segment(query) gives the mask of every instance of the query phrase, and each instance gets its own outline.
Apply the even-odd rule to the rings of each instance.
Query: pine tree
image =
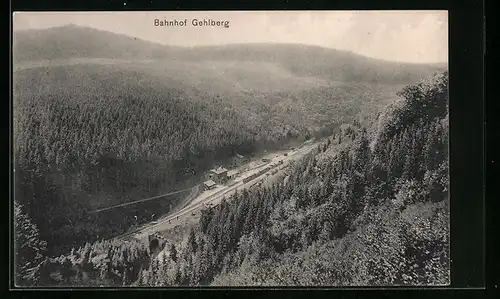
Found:
[[[326,221],[323,225],[322,229],[319,236],[319,240],[323,243],[329,242],[331,234],[331,230],[330,226]]]
[[[366,129],[363,129],[363,131],[356,146],[355,150],[354,167],[357,172],[364,174],[366,173],[366,168],[370,161],[370,149]]]
[[[72,264],[69,258],[67,257],[65,257],[62,262],[61,269],[61,273],[66,284],[69,284],[72,274]]]
[[[170,243],[169,251],[170,257],[173,260],[171,261],[177,262],[177,251],[176,246],[172,243]]]
[[[167,278],[168,272],[168,270],[169,260],[165,252],[163,252],[160,260],[159,261],[159,267],[157,275],[158,284],[161,286],[165,286],[168,281],[168,276]]]
[[[186,250],[188,254],[195,254],[198,248],[198,245],[196,241],[196,236],[193,228],[191,228],[188,238],[187,243],[187,250]]]
[[[16,285],[23,286],[37,285],[40,280],[40,265],[43,261],[47,243],[44,241],[40,240],[37,226],[32,222],[28,215],[24,214],[23,210],[23,206],[16,201],[14,201],[14,219],[15,233],[14,237],[15,247],[15,278]]]
[[[142,271],[141,276],[142,277],[141,281],[142,285],[147,286],[152,286],[152,274],[151,267],[150,265],[149,269]]]
[[[394,180],[401,177],[403,173],[403,162],[405,161],[405,157],[404,153],[405,153],[402,143],[404,142],[401,136],[403,135],[399,135],[394,137],[391,141],[391,151],[389,155],[389,166],[388,170],[389,174],[389,178]]]
[[[433,170],[439,167],[439,161],[441,161],[442,157],[440,142],[440,138],[442,134],[440,131],[439,125],[435,123],[432,123],[428,132],[427,138],[426,140],[424,154],[425,166],[426,170]]]
[[[159,269],[159,260],[155,258],[151,261],[150,272],[149,283],[147,283],[151,286],[156,286],[156,285],[159,281],[158,275]]]
[[[122,286],[127,286],[129,283],[128,274],[128,270],[126,267],[123,272],[122,282]]]
[[[402,177],[406,179],[410,179],[414,177],[415,172],[415,168],[417,167],[415,159],[416,150],[413,132],[411,129],[407,131],[409,133],[405,136],[407,136],[404,140],[405,144],[404,149],[405,150],[403,164],[403,173]]]
[[[306,250],[309,245],[309,240],[307,232],[303,232],[301,235],[300,243],[302,248],[302,250]]]
[[[243,234],[248,234],[253,231],[254,227],[254,222],[255,212],[256,212],[253,205],[251,201],[249,199],[248,204],[248,208],[244,222],[243,229]]]

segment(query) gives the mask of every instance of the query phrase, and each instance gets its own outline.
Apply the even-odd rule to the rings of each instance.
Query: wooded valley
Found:
[[[98,241],[76,246],[59,257],[48,256],[41,225],[30,220],[40,207],[29,206],[27,200],[16,206],[17,255],[19,281],[27,285],[142,286],[214,285],[234,286],[339,285],[447,285],[450,280],[449,236],[448,73],[443,72],[401,89],[396,100],[362,121],[355,114],[345,113],[353,121],[348,125],[331,127],[329,137],[312,153],[291,167],[288,176],[269,187],[241,191],[228,201],[204,212],[197,226],[182,243],[168,245],[161,260],[151,257],[144,245],[136,242]],[[268,122],[250,122],[248,118],[238,117],[238,109],[212,109],[209,100],[203,108],[204,114],[216,123],[207,130],[202,124],[207,120],[197,113],[202,102],[188,100],[191,106],[179,104],[174,91],[169,91],[170,101],[158,100],[166,94],[149,87],[136,92],[151,102],[117,96],[99,105],[88,92],[79,101],[72,101],[71,96],[38,103],[33,96],[23,95],[22,115],[40,115],[19,120],[18,160],[26,176],[51,170],[39,165],[55,165],[86,177],[80,161],[93,161],[92,179],[97,171],[111,171],[125,179],[117,180],[120,190],[125,190],[127,180],[148,189],[171,176],[155,167],[142,183],[119,167],[113,168],[113,159],[129,165],[156,156],[164,160],[164,165],[155,160],[154,165],[168,171],[177,163],[197,169],[204,168],[193,157],[211,155],[211,159],[226,155],[236,148],[251,151],[263,143],[281,140],[269,134],[272,127]],[[61,196],[46,197],[60,207],[72,201]],[[127,115],[112,105],[126,100]],[[79,140],[84,140],[93,146],[78,151]],[[57,134],[63,134],[66,145],[57,145]],[[52,109],[54,101],[66,109]],[[88,183],[87,192],[100,185]],[[279,130],[285,139],[291,130]],[[105,157],[107,152],[117,152],[115,157]],[[308,134],[296,128],[297,135]],[[125,88],[116,82],[117,90]],[[72,126],[79,127],[76,134]]]
[[[190,187],[199,184],[204,171],[236,154],[252,155],[264,150],[278,149],[288,142],[328,136],[339,130],[340,125],[355,120],[368,128],[369,135],[380,109],[397,98],[395,93],[407,84],[441,69],[440,65],[400,64],[370,59],[351,53],[311,46],[260,44],[189,48],[162,46],[122,35],[76,26],[64,26],[50,29],[19,31],[13,35],[14,63],[13,86],[14,180],[16,199],[38,228],[41,238],[47,240],[47,249],[51,255],[60,255],[87,242],[110,238],[169,211],[187,194],[178,194],[165,199],[94,215],[90,211]],[[306,67],[302,61],[308,61],[315,57]]]

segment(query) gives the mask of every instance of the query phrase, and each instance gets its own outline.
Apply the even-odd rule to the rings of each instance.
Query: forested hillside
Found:
[[[391,110],[387,118],[380,120],[381,126],[372,150],[364,127],[350,126],[320,146],[316,152],[298,164],[288,178],[272,187],[244,192],[204,214],[196,231],[192,231],[183,247],[180,261],[175,262],[167,257],[163,262],[154,261],[139,283],[146,285],[195,285],[202,284],[227,285],[447,285],[450,279],[449,264],[448,133],[448,76],[446,72],[419,84],[406,87],[400,94],[403,99],[402,104]]]
[[[428,74],[440,67],[432,65],[403,65],[375,60],[330,49],[293,45],[236,45],[232,47],[204,47],[188,49],[158,45],[130,37],[88,28],[66,26],[58,28],[14,32],[13,114],[15,174],[15,196],[36,225],[50,253],[58,255],[85,243],[113,236],[169,211],[185,194],[178,194],[167,199],[99,214],[88,214],[93,210],[190,187],[199,183],[205,170],[237,153],[249,155],[265,149],[275,149],[290,141],[331,135],[342,123],[351,121],[356,115],[362,124],[368,125],[374,121],[379,108],[394,100],[403,83],[411,83],[418,75],[407,76],[402,73]],[[297,65],[300,57],[316,57],[303,73],[303,65]]]
[[[399,93],[401,100],[385,109],[374,126],[374,136],[369,136],[365,127],[357,122],[343,126],[312,153],[292,167],[286,177],[271,187],[244,190],[216,207],[204,212],[197,227],[182,244],[169,244],[161,259],[149,259],[138,249],[140,245],[123,244],[117,252],[135,252],[115,261],[115,246],[106,241],[80,248],[70,255],[42,263],[39,270],[62,273],[60,269],[71,269],[51,283],[64,284],[75,279],[81,284],[129,284],[146,286],[198,285],[447,285],[450,279],[449,264],[448,135],[448,74],[444,72],[414,85],[407,86]],[[78,259],[87,248],[93,248],[89,258]],[[83,262],[87,266],[86,271],[78,272]]]
[[[246,154],[254,149],[255,139],[261,137],[258,125],[247,122],[230,109],[218,109],[217,98],[209,98],[196,101],[184,95],[182,91],[158,83],[158,79],[138,72],[83,66],[67,69],[63,67],[47,69],[41,68],[16,74],[14,90],[14,125],[16,169],[16,198],[23,204],[39,226],[43,237],[53,240],[49,246],[72,246],[71,242],[80,242],[117,233],[133,223],[133,215],[147,214],[169,204],[153,203],[141,211],[113,211],[119,215],[89,215],[88,211],[153,195],[195,184],[185,180],[201,169],[209,167],[214,161],[233,155],[238,151]]]
[[[42,237],[53,240],[48,245],[49,249],[59,252],[95,238],[113,236],[136,223],[134,216],[149,220],[151,214],[168,211],[182,195],[140,206],[138,210],[122,209],[98,215],[89,215],[89,211],[192,186],[197,183],[204,170],[238,153],[248,155],[258,150],[277,148],[290,140],[324,136],[330,134],[341,123],[364,111],[368,114],[391,98],[392,86],[343,85],[317,88],[297,92],[232,94],[208,92],[196,88],[176,85],[167,75],[162,76],[142,66],[128,66],[84,64],[81,65],[41,67],[19,71],[14,74],[14,116],[16,197],[39,227]]]

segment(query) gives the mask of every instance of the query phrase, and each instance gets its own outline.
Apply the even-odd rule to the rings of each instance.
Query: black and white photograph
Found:
[[[448,82],[448,11],[370,11],[230,11],[14,12],[12,19],[12,257],[14,286],[21,288],[179,288],[202,287],[403,287],[450,286],[449,111]]]

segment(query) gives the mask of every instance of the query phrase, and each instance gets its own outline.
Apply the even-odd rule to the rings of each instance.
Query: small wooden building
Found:
[[[216,187],[217,184],[212,180],[208,180],[203,183],[203,189],[206,190],[210,190]]]
[[[228,171],[228,172],[227,176],[229,180],[234,179],[236,178],[239,173],[239,171],[237,170],[232,170]]]
[[[237,154],[231,159],[231,168],[234,168],[239,167],[249,162],[249,159],[243,155]]]

